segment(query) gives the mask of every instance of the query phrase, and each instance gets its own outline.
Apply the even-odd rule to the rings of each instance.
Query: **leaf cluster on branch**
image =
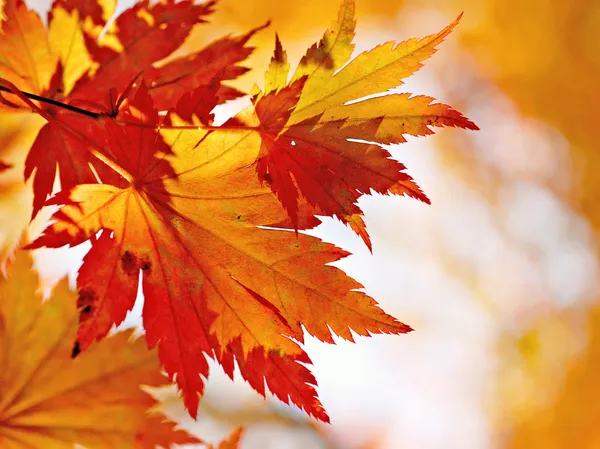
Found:
[[[382,145],[405,142],[405,135],[424,136],[443,126],[477,129],[476,125],[457,111],[426,96],[389,92],[421,67],[460,20],[425,38],[382,44],[353,58],[355,29],[354,0],[343,0],[337,19],[292,70],[279,37],[263,85],[245,93],[230,84],[249,70],[243,64],[252,51],[249,41],[268,24],[238,36],[224,36],[191,53],[173,55],[197,25],[205,23],[217,2],[198,3],[188,0],[140,1],[110,22],[115,1],[55,0],[45,24],[22,0],[6,0],[0,38],[0,112],[32,112],[46,119],[25,160],[24,180],[33,179],[33,218],[45,206],[59,207],[42,235],[27,244],[27,248],[72,246],[92,242],[77,277],[78,328],[72,342],[72,356],[89,351],[134,307],[139,283],[144,296],[143,321],[147,346],[157,348],[162,367],[181,390],[186,407],[194,417],[209,373],[208,358],[213,358],[232,379],[236,363],[243,378],[259,393],[269,392],[320,420],[330,420],[315,393],[316,380],[307,367],[311,362],[302,345],[305,332],[326,343],[334,343],[334,335],[353,342],[353,335],[404,334],[412,328],[382,311],[373,299],[361,291],[362,285],[331,264],[350,253],[302,232],[319,224],[319,216],[337,217],[372,247],[358,199],[373,193],[409,196],[428,203],[428,197]],[[214,123],[214,107],[248,94],[252,104],[220,125]],[[58,175],[60,191],[52,191]]]

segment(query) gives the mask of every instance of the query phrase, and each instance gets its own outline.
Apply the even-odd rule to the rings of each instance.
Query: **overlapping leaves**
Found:
[[[378,145],[359,143],[354,140],[384,144],[405,142],[404,133],[416,136],[431,134],[430,126],[448,126],[477,129],[473,123],[448,106],[441,104],[431,104],[434,98],[404,94],[395,94],[366,99],[364,97],[385,92],[402,84],[401,80],[414,73],[457,24],[460,18],[438,33],[419,40],[413,39],[398,44],[390,42],[363,53],[352,59],[354,30],[354,1],[343,1],[337,22],[324,35],[320,42],[309,48],[288,84],[289,65],[279,39],[265,79],[264,93],[257,88],[253,99],[263,141],[257,168],[261,179],[268,182],[289,214],[294,225],[299,226],[299,202],[305,200],[320,214],[334,216],[351,225],[370,247],[370,243],[360,218],[362,212],[356,203],[358,198],[373,191],[384,194],[403,194],[426,202],[430,202],[410,176],[404,172],[405,167]]]
[[[476,130],[474,124],[446,105],[432,104],[432,98],[398,94],[362,99],[399,85],[401,79],[414,73],[458,22],[425,39],[385,44],[352,59],[354,27],[354,1],[344,0],[337,21],[307,53],[289,81],[289,66],[279,40],[261,92],[257,87],[252,95],[253,105],[220,126],[213,126],[212,108],[243,93],[223,83],[246,72],[239,64],[251,51],[246,45],[253,33],[219,39],[197,53],[162,63],[181,43],[193,26],[204,21],[214,4],[166,1],[154,5],[142,1],[119,17],[98,41],[109,11],[92,2],[56,0],[49,18],[49,42],[40,20],[20,1],[12,0],[5,12],[7,17],[0,44],[17,42],[7,22],[28,20],[34,28],[29,46],[47,56],[51,69],[31,64],[19,72],[16,65],[0,66],[6,107],[28,106],[48,119],[28,155],[25,176],[34,176],[34,214],[44,203],[61,206],[52,223],[30,247],[74,245],[90,240],[92,244],[77,277],[80,323],[74,352],[85,351],[93,342],[103,338],[114,324],[120,323],[135,302],[140,277],[145,298],[143,320],[148,346],[157,346],[165,370],[180,385],[188,411],[195,414],[208,372],[207,357],[216,358],[231,377],[236,361],[244,378],[262,395],[266,387],[283,401],[290,401],[321,420],[329,420],[313,389],[316,381],[306,366],[311,361],[301,347],[304,331],[330,344],[334,335],[353,341],[353,334],[405,333],[411,328],[383,312],[373,299],[360,291],[362,286],[331,264],[349,253],[298,231],[318,224],[317,215],[335,216],[352,227],[371,246],[356,200],[372,191],[385,194],[405,194],[428,202],[416,184],[379,144],[403,142],[405,134],[430,135],[432,126],[456,126]],[[72,46],[83,62],[75,64],[51,31],[59,19],[74,30]],[[47,202],[58,164],[62,191]],[[12,52],[0,55],[9,62]],[[26,90],[46,100],[22,93]]]
[[[12,449],[49,448],[72,448],[74,443],[93,449],[113,448],[150,449],[160,445],[166,448],[172,445],[199,442],[195,438],[178,429],[161,414],[151,410],[157,402],[140,387],[164,385],[168,380],[160,373],[160,366],[156,353],[147,351],[142,340],[132,340],[130,330],[114,335],[75,360],[71,359],[71,351],[77,327],[76,295],[69,290],[66,279],[55,288],[50,300],[43,302],[41,296],[36,294],[37,276],[31,269],[31,262],[24,252],[7,268],[9,279],[0,279],[0,447]]]
[[[244,36],[223,38],[192,54],[158,65],[182,44],[194,25],[205,22],[205,18],[212,10],[213,2],[199,5],[189,0],[180,2],[172,0],[160,3],[140,2],[123,13],[99,40],[94,40],[114,10],[114,2],[103,2],[104,9],[92,1],[56,0],[48,16],[49,30],[45,28],[39,16],[28,8],[22,0],[9,0],[5,8],[5,19],[0,37],[0,76],[24,91],[48,97],[90,111],[87,115],[41,103],[39,107],[48,120],[32,147],[26,162],[25,178],[34,177],[34,216],[38,212],[52,191],[53,183],[58,170],[63,189],[97,180],[115,183],[114,173],[88,151],[90,145],[102,154],[105,143],[102,128],[97,121],[84,119],[114,114],[133,80],[141,73],[146,74],[152,96],[159,106],[167,107],[189,86],[217,85],[217,103],[238,97],[243,93],[220,83],[238,77],[248,69],[238,65],[252,51],[246,45],[254,30]],[[14,107],[30,107],[12,98]],[[224,57],[212,58],[216,52]]]

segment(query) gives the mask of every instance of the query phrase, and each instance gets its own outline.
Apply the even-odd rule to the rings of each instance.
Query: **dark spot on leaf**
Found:
[[[130,251],[126,251],[121,255],[122,268],[124,272],[128,275],[133,275],[137,274],[139,269],[138,265],[138,261],[135,255],[133,255]]]
[[[141,263],[140,267],[144,273],[150,274],[152,266],[151,262],[147,260],[143,260]]]
[[[238,214],[237,219],[240,220],[242,216],[240,214],[239,216]]]
[[[79,354],[81,353],[80,345],[78,341],[76,341],[73,347],[71,357],[74,358]]]
[[[89,318],[94,312],[95,304],[97,301],[97,297],[94,291],[89,289],[83,289],[79,291],[77,302],[77,307],[80,311],[79,321],[83,322]]]

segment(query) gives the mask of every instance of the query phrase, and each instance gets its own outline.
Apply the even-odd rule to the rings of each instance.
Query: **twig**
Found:
[[[27,92],[21,91],[24,96],[30,99],[53,105],[82,115],[97,119],[103,114],[94,112],[80,108],[55,100]],[[0,85],[0,92],[5,92],[9,93],[14,94],[11,90]]]

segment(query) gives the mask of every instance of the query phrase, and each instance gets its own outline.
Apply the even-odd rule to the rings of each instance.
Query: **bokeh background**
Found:
[[[431,207],[406,198],[371,197],[360,200],[373,241],[373,255],[350,230],[330,219],[312,233],[355,253],[337,264],[360,282],[385,310],[417,329],[406,336],[381,336],[330,346],[308,339],[307,346],[319,384],[319,394],[333,421],[330,426],[316,424],[298,411],[270,399],[265,401],[242,382],[233,384],[214,366],[197,423],[187,417],[173,390],[158,392],[169,415],[207,441],[217,441],[238,425],[247,426],[243,449],[380,449],[597,448],[600,444],[600,296],[597,237],[600,230],[600,149],[600,2],[596,0],[378,0],[357,0],[357,53],[380,43],[436,33],[464,10],[462,23],[421,70],[402,87],[402,91],[430,95],[461,110],[482,129],[476,133],[446,128],[427,138],[413,138],[391,149],[433,201]],[[211,24],[200,27],[186,45],[191,49],[226,33],[242,33],[270,19],[273,24],[251,41],[258,47],[248,63],[253,70],[236,84],[247,88],[262,80],[278,32],[293,64],[336,17],[339,0],[303,0],[295,3],[278,0],[221,0]],[[48,280],[77,269],[85,247],[58,253],[38,252],[39,265]],[[0,179],[1,195],[28,195],[13,186],[22,152],[0,155],[16,163],[17,169]],[[7,239],[16,221],[14,209],[0,212],[1,238]],[[245,104],[243,99],[223,108],[219,113],[225,116]],[[14,140],[9,121],[3,121],[2,138]],[[28,1],[43,13],[51,1]],[[138,324],[138,306],[125,325]]]

